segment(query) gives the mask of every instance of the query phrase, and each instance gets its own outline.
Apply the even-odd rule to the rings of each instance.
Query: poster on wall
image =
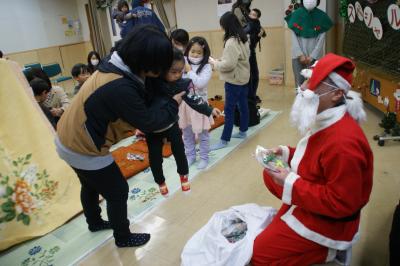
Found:
[[[380,81],[373,79],[371,79],[370,82],[370,91],[371,95],[375,96],[379,96],[380,94],[381,85]]]
[[[232,7],[232,0],[217,0],[217,13],[218,17],[220,17],[225,13],[229,11],[231,11]]]

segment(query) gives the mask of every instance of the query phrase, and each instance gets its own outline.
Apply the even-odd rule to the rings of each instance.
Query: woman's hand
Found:
[[[301,55],[299,58],[300,63],[304,65],[306,64],[306,56],[305,55]]]

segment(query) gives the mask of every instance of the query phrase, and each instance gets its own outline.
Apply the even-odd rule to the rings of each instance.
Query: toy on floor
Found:
[[[288,164],[284,161],[282,157],[275,154],[272,150],[268,149],[265,149],[265,148],[261,146],[257,146],[255,153],[255,156],[257,160],[262,166],[270,171],[275,172],[279,172],[279,168],[289,169],[289,168]]]

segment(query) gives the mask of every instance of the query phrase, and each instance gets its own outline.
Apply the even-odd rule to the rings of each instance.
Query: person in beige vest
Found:
[[[219,142],[211,146],[211,150],[216,150],[226,147],[231,138],[246,138],[247,134],[249,120],[248,101],[248,84],[250,76],[250,67],[249,60],[250,52],[248,39],[237,18],[232,12],[227,12],[220,18],[220,24],[225,32],[224,39],[224,48],[222,57],[218,61],[210,57],[209,62],[215,70],[220,71],[220,79],[225,81],[225,105],[224,109],[225,117],[225,123],[223,132]],[[236,104],[238,105],[240,114],[240,127],[238,133],[232,135],[234,119],[234,112]]]

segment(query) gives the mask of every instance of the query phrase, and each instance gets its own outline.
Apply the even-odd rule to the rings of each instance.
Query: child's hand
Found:
[[[182,101],[182,97],[187,93],[184,91],[181,92],[173,96],[173,98],[178,104],[179,105],[180,105]]]
[[[212,113],[213,117],[218,117],[223,113],[217,108],[213,108]]]
[[[52,116],[56,117],[60,117],[63,113],[65,111],[61,108],[54,108],[50,109],[50,111],[52,115]]]
[[[191,64],[186,63],[185,66],[185,71],[184,69],[185,73],[186,73],[190,72],[192,69],[190,65]]]
[[[209,62],[208,60],[209,64],[211,64],[213,67],[216,61],[215,59],[210,56],[209,58]]]

